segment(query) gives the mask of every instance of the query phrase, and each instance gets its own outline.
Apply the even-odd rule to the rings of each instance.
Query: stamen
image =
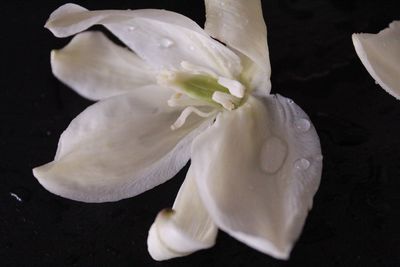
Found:
[[[177,69],[160,71],[157,76],[157,81],[160,86],[169,88],[175,91],[175,93],[168,101],[168,105],[172,107],[203,106],[208,106],[216,108],[224,107],[227,110],[232,110],[240,106],[242,102],[241,98],[245,96],[246,87],[238,81],[224,77],[218,76],[213,71],[203,67],[195,65],[186,61],[182,61],[181,64],[182,69],[176,70]]]
[[[215,91],[212,96],[212,100],[220,104],[226,109],[231,111],[232,110],[235,108],[234,101],[235,103],[235,99],[232,95],[218,91]]]
[[[243,97],[245,93],[245,88],[240,82],[223,77],[219,77],[218,80],[218,84],[219,84],[227,88],[231,94],[239,98],[243,98]]]
[[[186,121],[186,120],[191,113],[194,113],[201,117],[205,118],[210,116],[216,113],[216,111],[215,110],[207,113],[208,112],[203,112],[196,108],[191,106],[190,106],[186,108],[182,111],[182,112],[178,118],[171,127],[172,130],[175,130],[181,127]]]
[[[218,75],[214,72],[211,70],[207,68],[192,64],[192,63],[186,61],[182,61],[180,65],[186,71],[190,72],[194,74],[203,74],[208,75],[216,79],[218,78]]]

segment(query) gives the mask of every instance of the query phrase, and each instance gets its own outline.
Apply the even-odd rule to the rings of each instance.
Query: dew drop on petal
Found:
[[[299,170],[305,170],[309,168],[310,167],[310,163],[307,159],[303,158],[296,160],[294,164],[294,167]]]
[[[305,132],[309,130],[311,126],[311,124],[309,120],[305,119],[300,119],[296,121],[295,122],[294,124],[296,129],[300,132]]]
[[[323,155],[317,155],[315,158],[316,161],[322,161],[323,159]]]
[[[273,173],[279,170],[283,164],[286,158],[287,154],[287,147],[286,143],[277,137],[273,136],[265,141],[261,149],[260,156],[260,160],[261,168],[267,173]]]
[[[295,102],[291,99],[287,99],[288,104],[293,104]]]
[[[160,46],[164,48],[168,48],[172,46],[173,44],[174,46],[174,42],[170,39],[166,38],[162,38],[164,39],[161,39]]]
[[[134,26],[130,26],[126,29],[128,29],[129,32],[130,30],[130,32],[135,30],[135,27]]]

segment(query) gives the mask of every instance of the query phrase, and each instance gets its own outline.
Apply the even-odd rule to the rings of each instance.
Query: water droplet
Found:
[[[310,163],[307,159],[303,158],[296,160],[294,164],[295,168],[301,170],[305,170],[309,168],[310,167]]]
[[[163,38],[160,43],[160,46],[164,48],[168,48],[174,45],[174,43],[171,39],[165,38]]]
[[[295,126],[295,127],[298,131],[303,132],[305,132],[309,130],[311,126],[311,125],[310,121],[306,119],[300,119],[294,122]]]
[[[134,31],[135,29],[135,27],[133,26],[129,26],[128,29],[128,31]]]
[[[286,158],[287,154],[287,146],[285,142],[277,137],[273,136],[265,141],[261,149],[260,156],[260,160],[261,166],[264,171],[268,173],[273,173],[279,170],[283,164]]]
[[[195,50],[195,47],[192,45],[190,45],[189,48],[192,52],[193,51]]]
[[[315,158],[316,161],[322,161],[323,159],[323,155],[317,155]]]
[[[288,104],[293,104],[295,102],[291,99],[287,99]]]

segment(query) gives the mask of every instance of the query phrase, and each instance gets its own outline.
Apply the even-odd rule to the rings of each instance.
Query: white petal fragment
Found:
[[[217,234],[217,227],[212,221],[204,207],[198,194],[194,178],[190,167],[184,182],[181,187],[173,205],[173,209],[166,209],[160,212],[150,229],[147,242],[149,252],[153,259],[160,261],[176,257],[186,256],[198,250],[213,247]]]
[[[262,12],[262,8],[260,0],[233,1],[223,0],[205,0],[206,10],[206,19],[205,30],[212,36],[225,43],[229,46],[240,52],[243,56],[248,58],[241,60],[245,70],[243,74],[244,78],[250,81],[250,84],[264,95],[268,94],[270,90],[270,65],[267,41],[267,31]]]
[[[85,32],[75,36],[67,46],[60,50],[53,50],[51,56],[52,70],[55,76],[83,96],[92,100],[98,100],[132,91],[136,88],[148,85],[156,84],[155,74],[146,63],[129,50],[116,45],[100,32]]]
[[[190,156],[190,145],[192,140],[201,129],[202,121],[200,117],[194,116],[188,119],[183,127],[173,131],[169,127],[180,114],[180,110],[169,107],[166,102],[171,93],[166,89],[154,86],[137,89],[131,93],[105,99],[89,107],[73,120],[61,136],[57,152],[54,161],[33,170],[34,175],[45,188],[55,194],[75,200],[87,202],[102,202],[119,200],[137,195],[162,183],[174,176],[187,162]]]
[[[200,196],[210,215],[217,226],[242,242],[260,251],[280,259],[287,259],[294,243],[300,234],[308,212],[312,205],[314,195],[319,185],[322,167],[320,144],[316,131],[310,123],[309,128],[299,131],[295,125],[297,120],[309,120],[307,115],[293,102],[281,96],[274,97],[270,96],[261,101],[251,97],[246,104],[231,112],[222,112],[211,127],[195,139],[192,148],[192,165]]]
[[[389,27],[381,31],[377,34],[366,34],[368,33],[353,34],[352,38],[355,49],[361,61],[370,74],[380,86],[395,98],[400,99],[400,25],[400,21],[395,21],[390,24]]]
[[[55,36],[64,37],[72,35],[82,31],[96,24],[100,24],[106,27],[138,55],[155,68],[179,68],[181,61],[188,61],[196,65],[210,68],[221,76],[234,77],[242,71],[240,59],[236,54],[226,47],[208,36],[197,24],[188,18],[179,14],[163,10],[148,9],[138,10],[118,10],[89,11],[84,8],[74,4],[66,4],[54,11],[47,22],[46,27],[52,31]]]

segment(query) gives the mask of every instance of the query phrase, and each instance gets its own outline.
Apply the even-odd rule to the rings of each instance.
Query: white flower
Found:
[[[102,24],[133,51],[115,45],[100,32],[87,32],[79,34],[62,50],[52,52],[51,61],[54,75],[85,97],[100,101],[89,107],[73,120],[61,137],[54,161],[33,170],[34,174],[42,185],[51,192],[71,199],[88,202],[114,201],[137,195],[170,179],[192,158],[191,166],[171,210],[161,210],[150,230],[148,240],[149,252],[154,259],[159,260],[186,255],[214,244],[218,228],[255,249],[280,259],[287,259],[294,243],[300,233],[320,182],[322,159],[318,136],[307,115],[291,99],[270,95],[270,71],[266,29],[259,0],[233,1],[206,0],[207,22],[204,30],[188,18],[172,12],[160,10],[90,11],[73,4],[64,5],[52,13],[46,25],[57,37],[64,37],[76,34],[95,24]]]
[[[361,33],[352,35],[353,44],[358,55],[366,69],[379,85],[390,94],[400,100],[400,21],[394,21],[385,29],[376,34]]]

